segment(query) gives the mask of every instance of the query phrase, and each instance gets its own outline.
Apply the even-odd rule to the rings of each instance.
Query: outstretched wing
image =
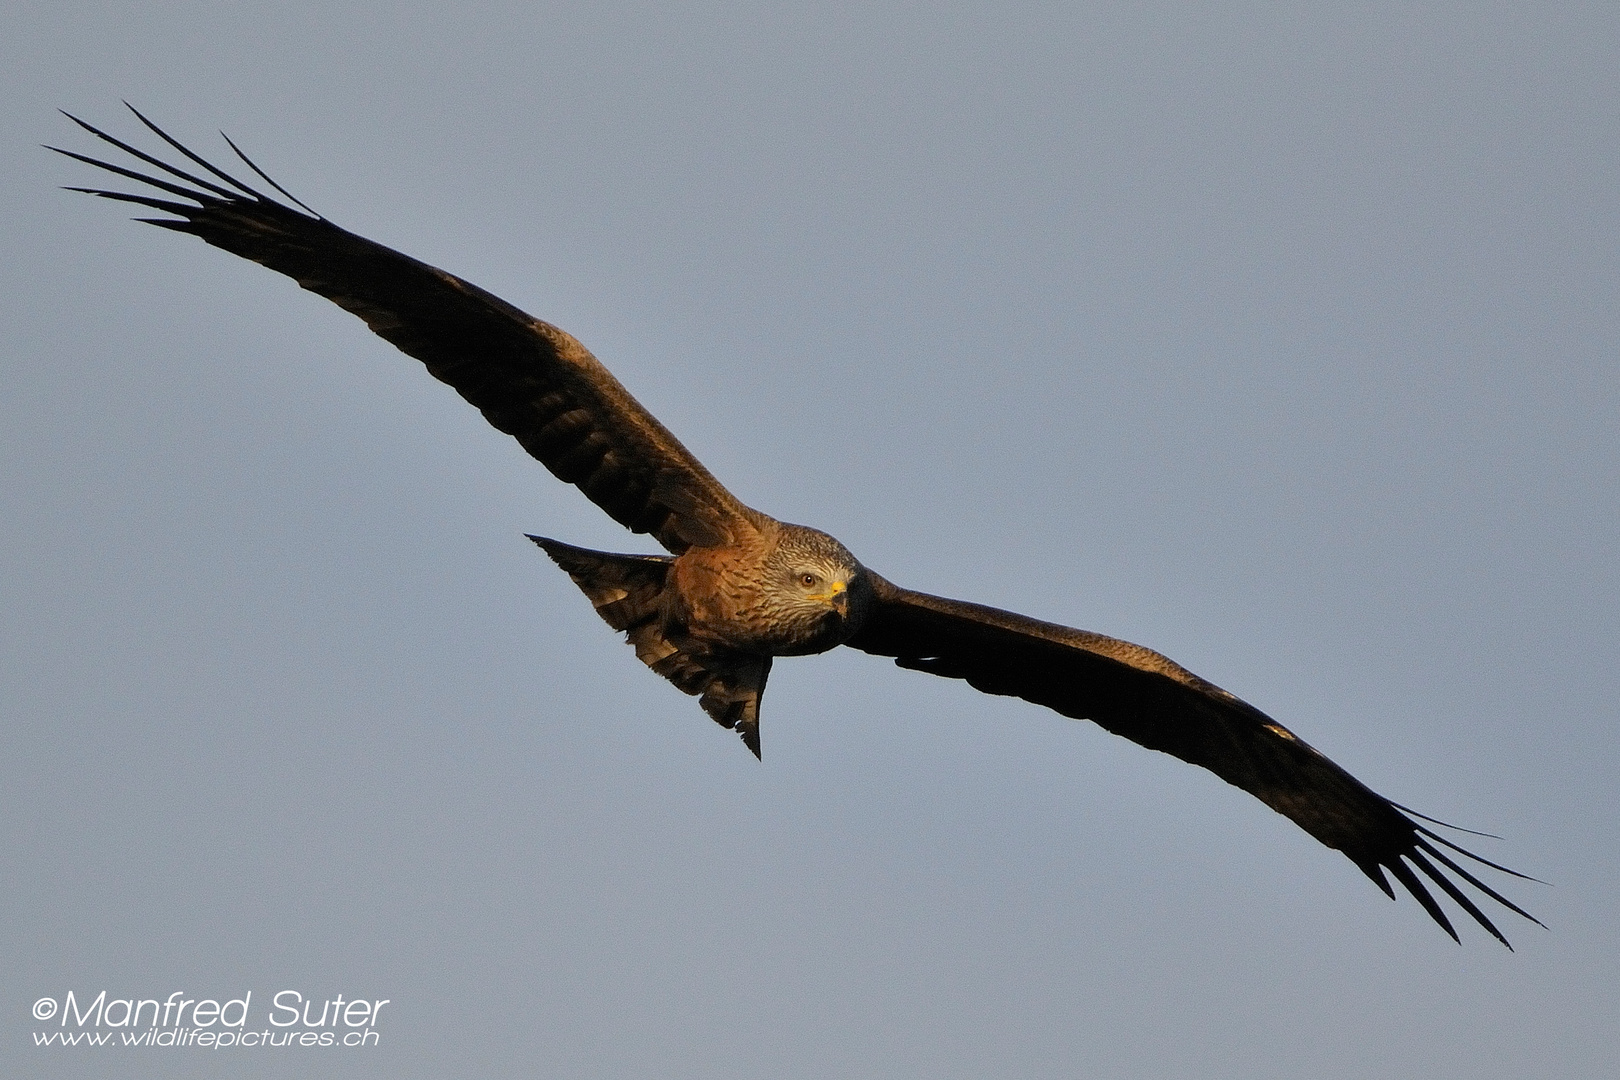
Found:
[[[729,493],[574,337],[459,278],[342,229],[305,208],[243,156],[243,161],[294,206],[281,202],[224,173],[175,141],[136,111],[145,126],[214,179],[185,172],[70,116],[79,126],[173,179],[146,173],[57,148],[59,152],[187,201],[89,188],[71,189],[175,214],[171,219],[141,219],[184,233],[271,268],[362,318],[375,332],[426,365],[428,371],[480,409],[492,426],[515,437],[525,450],[631,530],[650,534],[669,551],[726,544],[753,527],[753,513]]]
[[[1288,817],[1325,845],[1340,850],[1391,897],[1395,895],[1383,872],[1386,868],[1454,939],[1457,935],[1444,912],[1412,868],[1422,872],[1504,945],[1509,942],[1442,867],[1524,918],[1536,920],[1450,858],[1437,844],[1498,870],[1525,877],[1464,850],[1419,823],[1262,712],[1157,653],[1134,644],[992,608],[904,590],[873,574],[874,604],[863,627],[847,645],[892,658],[903,667],[964,680],[982,692],[1019,697],[1077,719],[1090,719],[1113,733],[1207,769]]]

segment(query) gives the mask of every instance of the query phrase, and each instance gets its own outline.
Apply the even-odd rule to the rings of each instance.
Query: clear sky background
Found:
[[[1616,611],[1620,603],[1620,9],[1613,4],[259,4],[17,2],[0,19],[0,1073],[27,1077],[1087,1078],[1585,1078],[1620,1074]],[[212,155],[222,127],[294,193],[342,225],[453,271],[574,332],[747,503],[828,530],[892,580],[1146,643],[1260,706],[1395,801],[1503,837],[1474,847],[1553,884],[1505,884],[1550,930],[1502,915],[1517,954],[1461,922],[1462,946],[1286,821],[1209,774],[1051,713],[849,652],[777,664],[765,702],[763,764],[633,657],[523,532],[602,548],[649,551],[356,320],[267,271],[57,187],[103,181],[37,144],[94,149],[56,107],[145,141],[122,97]],[[256,1027],[276,991],[391,1000],[367,1049],[34,1049],[33,1001],[77,995],[252,997]]]

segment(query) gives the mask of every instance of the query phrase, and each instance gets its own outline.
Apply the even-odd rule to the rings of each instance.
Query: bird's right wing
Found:
[[[188,201],[88,188],[72,189],[170,212],[175,218],[142,220],[200,237],[208,243],[276,270],[363,319],[373,331],[425,364],[429,372],[479,408],[494,427],[515,437],[526,451],[632,531],[650,534],[669,551],[727,544],[754,527],[754,516],[572,336],[462,279],[342,229],[319,216],[269,197],[205,162],[136,112],[144,124],[215,180],[187,173],[72,117],[82,128],[182,183],[65,150],[59,152]],[[244,161],[280,194],[287,194],[244,157]]]
[[[1323,844],[1341,851],[1388,894],[1395,895],[1382,871],[1387,869],[1452,937],[1457,937],[1444,912],[1412,869],[1420,870],[1503,944],[1508,941],[1440,865],[1516,913],[1536,920],[1462,867],[1436,844],[1518,877],[1524,876],[1472,855],[1428,829],[1259,710],[1151,650],[1130,643],[988,607],[906,590],[872,574],[874,599],[865,622],[848,646],[892,658],[902,667],[963,680],[985,693],[1018,697],[1072,718],[1092,720],[1108,731],[1209,770],[1294,821]]]

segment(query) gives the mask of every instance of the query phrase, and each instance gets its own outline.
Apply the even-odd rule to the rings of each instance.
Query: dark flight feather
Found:
[[[72,189],[174,215],[145,221],[188,234],[277,271],[356,315],[480,409],[489,422],[632,531],[648,533],[673,554],[706,547],[744,554],[777,524],[740,503],[573,337],[461,279],[344,230],[312,211],[227,141],[252,172],[294,205],[286,206],[204,160],[136,112],[141,122],[213,181],[165,162],[72,117],[83,129],[163,174],[154,175],[63,149],[58,152],[179,199],[90,188]],[[865,570],[872,592],[849,646],[895,659],[900,666],[966,682],[985,693],[1019,697],[1207,769],[1288,817],[1322,843],[1341,851],[1392,899],[1388,871],[1453,939],[1458,933],[1414,867],[1504,945],[1507,938],[1447,873],[1524,918],[1537,921],[1434,845],[1513,876],[1526,877],[1459,847],[1412,818],[1438,822],[1384,799],[1261,711],[1144,647],[996,609],[902,589]],[[584,590],[606,622],[624,632],[644,662],[700,701],[706,712],[759,753],[758,708],[772,657],[728,650],[678,624],[663,600],[675,559],[594,552],[535,538]]]

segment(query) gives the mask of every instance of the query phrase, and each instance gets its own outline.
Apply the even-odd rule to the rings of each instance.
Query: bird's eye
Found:
[[[807,588],[815,586],[818,580],[817,576],[813,573],[805,572],[800,575],[800,583]]]

